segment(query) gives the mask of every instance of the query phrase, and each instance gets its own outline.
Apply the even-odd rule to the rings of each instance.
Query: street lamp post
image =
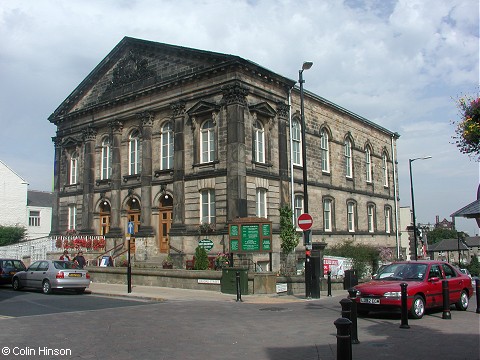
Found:
[[[308,213],[308,202],[307,179],[306,143],[305,135],[306,133],[306,128],[304,110],[303,71],[312,68],[313,62],[308,61],[303,63],[302,68],[299,72],[300,99],[301,115],[301,130],[302,152],[303,181],[303,207],[304,213]],[[311,283],[312,273],[310,258],[307,253],[309,251],[308,247],[310,246],[310,234],[311,230],[307,230],[303,232],[304,239],[304,243],[306,247],[305,266],[305,289],[306,297],[310,298],[312,294],[312,288]]]
[[[432,156],[428,156],[424,157],[417,158],[411,159],[409,159],[409,168],[410,178],[411,192],[412,212],[413,220],[414,242],[414,260],[418,260],[417,253],[417,236],[416,217],[415,212],[414,191],[413,187],[412,168],[412,162],[416,160],[424,160],[432,158]]]

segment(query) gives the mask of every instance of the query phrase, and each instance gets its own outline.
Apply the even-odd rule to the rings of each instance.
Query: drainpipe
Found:
[[[396,161],[395,157],[394,144],[394,135],[392,135],[391,138],[391,147],[392,155],[393,173],[394,193],[395,215],[395,237],[396,241],[397,259],[401,258],[400,257],[399,231],[398,226],[399,226],[398,211],[398,198],[397,194],[398,194],[397,184]]]

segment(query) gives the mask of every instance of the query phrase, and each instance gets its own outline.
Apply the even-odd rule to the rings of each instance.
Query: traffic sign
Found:
[[[304,231],[305,231],[309,230],[312,226],[313,222],[313,220],[310,214],[306,213],[305,213],[303,214],[302,214],[298,217],[297,222],[298,226]]]
[[[134,222],[128,222],[127,228],[128,232],[128,234],[134,234]]]

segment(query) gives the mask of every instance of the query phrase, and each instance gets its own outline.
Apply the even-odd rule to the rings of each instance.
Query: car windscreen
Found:
[[[26,268],[22,261],[18,260],[12,260],[12,264],[14,269],[18,271],[22,271],[26,269]]]
[[[426,264],[419,264],[403,263],[397,264],[393,263],[385,267],[376,275],[375,280],[398,280],[413,281],[417,280],[419,281],[424,279],[426,274],[427,266]]]
[[[75,265],[73,262],[67,261],[53,261],[53,264],[56,269],[75,269]]]

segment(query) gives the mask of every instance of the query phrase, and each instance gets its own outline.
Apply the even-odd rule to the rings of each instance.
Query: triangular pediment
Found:
[[[189,109],[186,113],[190,116],[194,116],[207,113],[210,113],[214,111],[218,111],[220,107],[216,104],[204,101],[200,101]]]
[[[276,116],[276,112],[268,103],[264,102],[255,105],[251,105],[248,109],[252,112],[256,112],[256,113],[269,118],[274,117]]]
[[[125,37],[70,95],[55,111],[49,118],[51,122],[55,123],[72,113],[76,113],[100,106],[164,86],[223,67],[228,62],[243,60],[236,56],[194,49]]]

